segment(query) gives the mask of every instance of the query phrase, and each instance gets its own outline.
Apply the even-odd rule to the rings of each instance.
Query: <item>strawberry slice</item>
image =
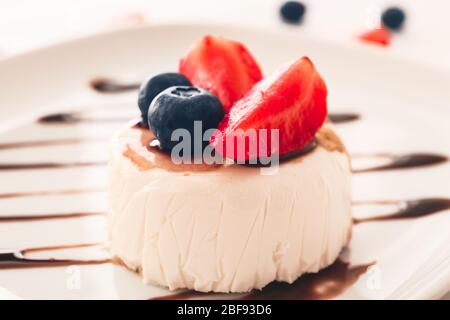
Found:
[[[389,31],[385,28],[377,28],[364,33],[363,34],[359,36],[359,39],[364,42],[371,43],[383,46],[387,46],[390,44],[391,40],[391,35]]]
[[[191,81],[193,85],[207,90],[215,94],[219,98],[223,105],[226,114],[234,102],[241,98],[255,83],[262,79],[262,74],[260,68],[250,53],[245,46],[238,42],[226,39],[222,37],[209,35],[204,37],[193,46],[184,58],[180,59],[179,72],[183,74]]]
[[[306,56],[292,63],[279,69],[269,76],[258,83],[241,99],[235,103],[211,138],[210,142],[220,154],[238,161],[244,161],[276,155],[282,155],[301,149],[311,142],[317,131],[324,123],[327,113],[327,87],[312,63]],[[249,147],[255,139],[245,135],[248,129],[267,129],[278,129],[279,140],[276,146],[272,141],[270,131],[266,136],[257,134],[256,139],[256,145],[261,147]],[[238,147],[239,139],[244,137],[243,147]],[[234,139],[234,146],[229,146],[230,139]]]

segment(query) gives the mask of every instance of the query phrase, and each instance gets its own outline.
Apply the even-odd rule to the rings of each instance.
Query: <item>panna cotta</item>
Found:
[[[199,291],[232,292],[245,292],[263,287],[274,280],[292,282],[304,273],[315,272],[333,263],[349,240],[352,226],[351,211],[350,165],[349,158],[342,143],[327,123],[316,134],[317,146],[310,152],[280,163],[278,173],[273,175],[261,175],[258,168],[234,164],[216,165],[176,165],[172,163],[170,156],[148,145],[154,138],[151,132],[147,129],[129,125],[112,138],[110,145],[111,251],[127,267],[140,273],[145,282],[174,289],[185,288]]]

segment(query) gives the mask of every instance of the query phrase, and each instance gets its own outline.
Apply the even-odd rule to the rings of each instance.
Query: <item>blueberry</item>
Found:
[[[401,29],[405,19],[405,14],[403,10],[399,8],[395,7],[392,7],[385,10],[382,15],[382,22],[384,26],[392,30],[397,31]]]
[[[172,132],[177,129],[187,129],[191,136],[191,140],[192,152],[194,144],[194,139],[199,139],[200,144],[203,148],[208,142],[203,141],[202,137],[194,135],[194,121],[201,121],[203,135],[206,130],[216,128],[224,116],[224,109],[219,99],[211,93],[202,89],[190,86],[176,86],[167,89],[160,93],[152,102],[149,108],[148,117],[148,122],[149,126],[159,141],[161,150],[170,151],[180,141],[171,141]]]
[[[170,87],[175,86],[190,86],[191,84],[189,80],[183,75],[179,73],[163,73],[149,78],[145,81],[142,84],[139,91],[138,104],[142,117],[142,123],[146,126],[148,122],[147,117],[149,107],[153,99],[161,92]]]
[[[281,16],[284,21],[288,23],[295,24],[300,23],[305,13],[306,9],[305,5],[303,3],[296,1],[287,1],[281,6],[280,11]]]

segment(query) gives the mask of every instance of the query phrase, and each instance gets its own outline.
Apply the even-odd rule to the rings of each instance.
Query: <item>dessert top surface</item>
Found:
[[[138,125],[129,125],[117,135],[117,143],[123,156],[127,158],[142,171],[158,168],[174,172],[202,172],[218,170],[225,167],[234,166],[240,166],[249,170],[249,167],[239,165],[235,163],[216,164],[194,163],[187,163],[177,164],[172,161],[170,154],[162,151],[156,146],[151,146],[151,143],[157,139],[149,128],[143,128]],[[286,160],[280,159],[280,166],[286,163],[299,162],[304,157],[313,154],[317,148],[321,148],[329,152],[334,152],[347,153],[345,146],[329,124],[325,123],[319,130],[316,135],[317,145],[307,152],[302,153],[294,157],[290,157]]]

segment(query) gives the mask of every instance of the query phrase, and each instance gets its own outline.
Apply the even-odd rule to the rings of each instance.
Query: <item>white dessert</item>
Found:
[[[245,292],[263,287],[274,280],[292,282],[304,273],[315,272],[333,263],[350,238],[352,225],[351,212],[350,168],[349,159],[342,144],[329,126],[325,124],[317,134],[318,146],[307,154],[281,163],[278,173],[274,175],[261,175],[259,168],[237,165],[210,166],[200,165],[174,165],[169,156],[147,146],[152,137],[148,130],[128,126],[113,138],[110,145],[111,248],[113,255],[129,268],[139,272],[147,283],[165,286],[172,290],[184,288],[200,291],[231,292]]]

